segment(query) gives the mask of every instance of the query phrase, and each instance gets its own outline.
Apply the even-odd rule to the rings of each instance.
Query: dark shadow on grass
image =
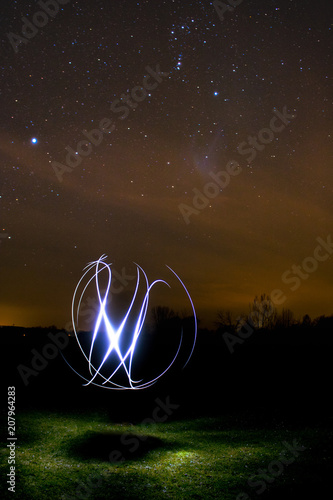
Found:
[[[125,460],[134,460],[142,457],[151,451],[160,448],[164,448],[169,445],[158,438],[144,434],[109,432],[98,432],[90,431],[81,436],[73,440],[66,446],[68,456],[84,461],[93,459],[94,460],[113,462],[119,463]]]

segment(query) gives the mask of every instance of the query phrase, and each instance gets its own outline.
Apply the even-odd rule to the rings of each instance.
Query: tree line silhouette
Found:
[[[217,311],[216,318],[214,322],[215,329],[199,328],[199,333],[222,333],[226,332],[237,334],[246,323],[255,331],[271,331],[280,332],[291,329],[307,331],[311,330],[332,331],[333,323],[333,315],[328,316],[322,315],[313,319],[306,313],[301,319],[297,319],[292,311],[288,308],[284,308],[279,312],[273,303],[269,295],[264,293],[259,296],[255,296],[254,300],[249,305],[249,313],[237,314],[229,309],[222,308]],[[166,306],[155,306],[151,312],[151,322],[144,327],[143,333],[151,335],[157,334],[161,336],[165,334],[171,337],[182,331],[190,331],[194,326],[194,316],[186,311],[177,312]],[[72,330],[60,329],[53,325],[46,327],[39,326],[28,328],[13,326],[0,326],[0,334],[3,340],[8,339],[5,333],[10,332],[9,340],[17,336],[42,337],[48,332],[65,331],[70,335],[74,334]],[[198,325],[200,325],[200,318],[197,318]]]

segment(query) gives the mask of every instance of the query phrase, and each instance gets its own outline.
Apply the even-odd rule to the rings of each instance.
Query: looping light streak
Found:
[[[114,327],[109,318],[106,310],[106,306],[111,285],[112,277],[111,265],[106,263],[107,255],[102,255],[98,260],[90,263],[84,268],[84,272],[75,289],[72,302],[72,320],[75,337],[81,351],[88,364],[90,379],[85,377],[79,373],[65,360],[72,370],[86,382],[84,386],[93,385],[108,389],[123,390],[146,389],[155,383],[169,370],[176,360],[180,351],[183,339],[183,331],[181,331],[180,341],[176,352],[170,364],[157,376],[147,382],[140,380],[134,380],[132,376],[133,364],[135,352],[146,317],[149,300],[149,295],[154,285],[161,282],[171,288],[166,281],[159,279],[149,284],[147,276],[143,269],[137,264],[137,279],[134,293],[130,304],[123,319],[117,328]],[[79,339],[76,327],[79,319],[80,308],[85,292],[94,279],[99,303],[99,309],[92,336],[89,352],[85,351]],[[119,343],[127,326],[128,319],[136,299],[140,282],[140,271],[144,278],[146,291],[132,333],[128,348],[123,353]],[[98,363],[92,361],[97,340],[102,324],[104,324],[108,343],[107,348]],[[170,267],[166,266],[176,277],[185,291],[190,302],[194,318],[194,336],[192,349],[184,367],[186,366],[192,356],[196,341],[197,333],[197,321],[194,306],[189,293],[184,284],[179,277]],[[112,379],[122,369],[128,380],[127,386],[117,383]],[[118,364],[110,373],[104,373],[109,369],[106,365],[111,356],[117,354]],[[103,296],[101,292],[100,276],[102,272],[107,272],[107,285]],[[87,282],[79,296],[79,288],[86,278]],[[93,276],[88,276],[94,268]]]

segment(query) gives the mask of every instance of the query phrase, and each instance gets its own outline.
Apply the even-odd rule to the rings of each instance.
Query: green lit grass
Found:
[[[260,498],[273,498],[274,492],[290,491],[298,485],[304,484],[304,476],[310,486],[318,481],[318,456],[325,465],[325,452],[320,447],[323,442],[328,442],[328,431],[316,429],[246,429],[240,425],[234,426],[222,418],[207,418],[142,425],[114,424],[108,420],[107,414],[97,413],[76,414],[26,411],[17,416],[16,485],[16,495],[9,493],[5,481],[1,481],[0,498],[23,498],[28,500],[73,498],[110,499],[230,499],[236,500],[237,495],[243,491],[247,492],[251,498],[257,498],[256,491],[247,484],[248,479],[256,474],[259,468],[267,468],[272,460],[278,460],[285,440],[292,443],[294,439],[307,448],[270,486]],[[117,446],[123,433],[129,433],[140,445],[132,454],[130,445]],[[119,448],[127,460],[120,462],[111,462],[106,459],[112,451]],[[3,449],[1,459],[2,478],[8,473],[8,449]],[[94,475],[94,487],[88,484],[88,475]],[[327,451],[327,475],[329,475],[329,452]],[[320,473],[325,475],[325,466],[321,464]]]

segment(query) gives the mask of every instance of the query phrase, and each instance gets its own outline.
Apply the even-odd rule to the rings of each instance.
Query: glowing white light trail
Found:
[[[176,360],[182,346],[183,330],[181,332],[179,345],[171,362],[158,376],[146,382],[142,380],[134,380],[132,375],[135,352],[146,317],[149,300],[149,295],[154,285],[161,282],[171,288],[166,281],[159,279],[149,284],[147,276],[143,269],[137,264],[137,281],[131,302],[119,326],[115,327],[108,316],[106,308],[110,291],[112,276],[111,265],[106,263],[107,256],[103,255],[96,261],[89,263],[84,270],[84,274],[78,283],[74,292],[72,303],[72,320],[75,337],[79,347],[88,364],[90,378],[85,377],[79,373],[70,365],[74,372],[78,374],[86,382],[83,386],[93,385],[104,388],[117,390],[144,389],[151,386],[169,370]],[[86,290],[94,279],[99,305],[99,309],[91,339],[90,348],[85,350],[80,341],[76,327],[78,323],[81,304]],[[140,283],[140,272],[143,276],[146,290],[134,327],[128,327],[128,320],[137,296]],[[185,291],[190,302],[194,319],[194,332],[192,349],[184,367],[192,356],[195,345],[197,333],[197,322],[195,310],[191,297],[184,284],[179,277],[170,267],[166,266],[175,276]],[[107,273],[107,283],[104,295],[101,291],[100,275]],[[103,336],[106,332],[107,346],[101,354],[101,343],[97,346],[97,341]],[[114,379],[118,372],[127,377],[128,384],[124,385]],[[131,339],[128,343],[122,342],[125,332],[131,332]],[[117,361],[115,365],[110,368],[110,360],[116,357]],[[78,290],[83,284],[83,289],[80,295]],[[100,330],[103,324],[105,331]],[[125,343],[126,348],[122,347]]]

